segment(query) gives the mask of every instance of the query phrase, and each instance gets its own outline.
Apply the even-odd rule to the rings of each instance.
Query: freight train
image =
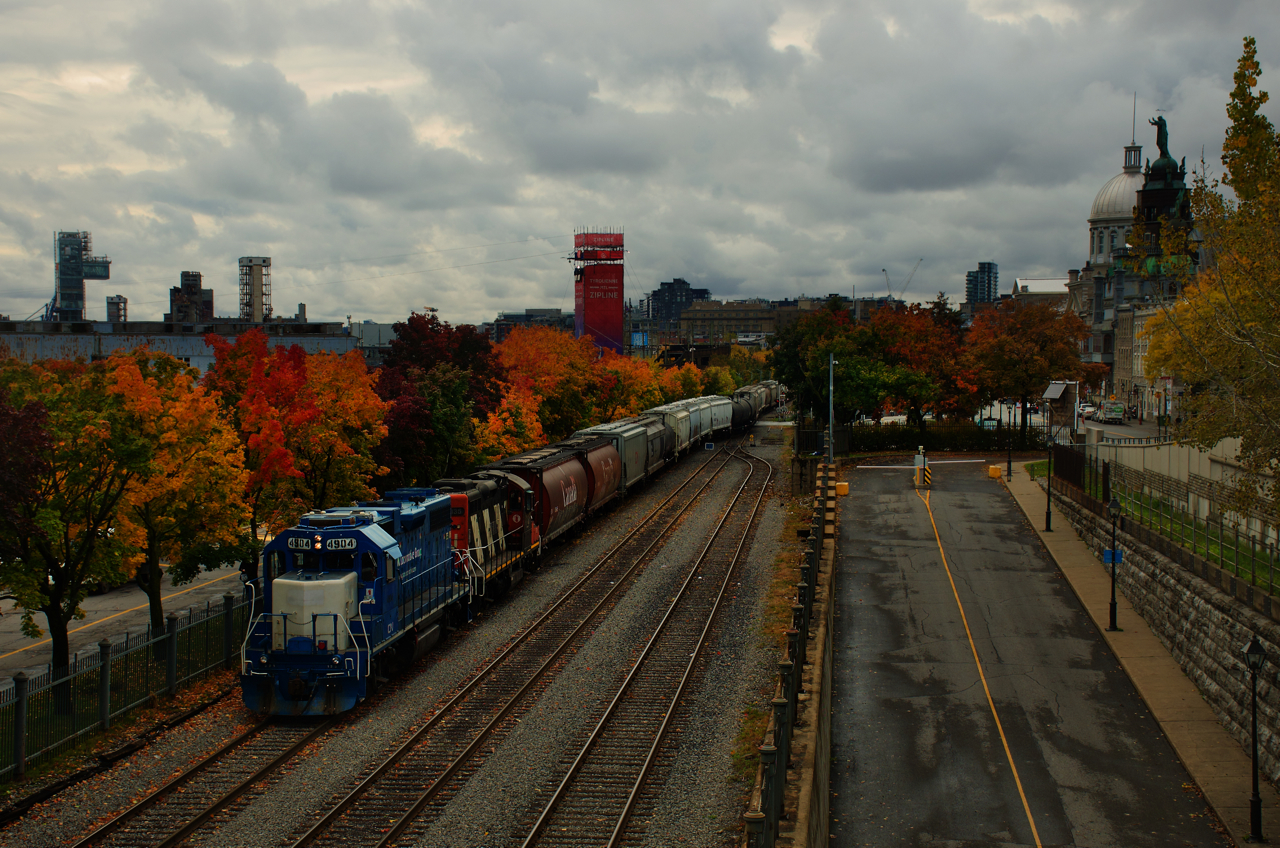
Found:
[[[680,401],[645,411],[638,416],[581,430],[563,441],[499,460],[462,478],[438,480],[431,487],[388,490],[379,500],[307,514],[265,545],[255,591],[255,606],[241,655],[241,683],[245,705],[256,713],[274,715],[321,715],[345,712],[369,695],[374,685],[422,656],[446,630],[470,620],[473,603],[498,596],[519,582],[550,544],[656,474],[661,468],[712,438],[748,427],[779,401],[780,385],[770,380],[742,388],[731,397],[713,396]]]

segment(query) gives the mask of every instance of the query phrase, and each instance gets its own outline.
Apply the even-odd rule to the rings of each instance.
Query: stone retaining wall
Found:
[[[1222,724],[1250,752],[1250,680],[1239,652],[1255,634],[1267,649],[1269,660],[1258,677],[1259,768],[1274,783],[1280,782],[1280,738],[1277,734],[1277,718],[1280,714],[1280,625],[1121,530],[1116,537],[1125,561],[1117,569],[1117,591],[1125,596],[1197,687]],[[1111,523],[1055,491],[1055,503],[1084,542],[1101,558],[1101,551],[1111,546]]]

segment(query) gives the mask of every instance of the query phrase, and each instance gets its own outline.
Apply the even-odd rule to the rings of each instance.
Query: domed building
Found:
[[[1170,396],[1178,389],[1162,376],[1145,374],[1146,343],[1141,330],[1160,302],[1177,295],[1176,288],[1163,273],[1159,238],[1160,220],[1178,221],[1180,226],[1191,227],[1184,168],[1167,153],[1167,127],[1162,116],[1149,122],[1157,127],[1161,156],[1144,170],[1140,146],[1133,142],[1124,148],[1124,170],[1107,182],[1096,195],[1088,217],[1089,242],[1086,262],[1081,269],[1068,271],[1068,310],[1075,313],[1093,328],[1091,337],[1081,344],[1083,361],[1110,365],[1111,374],[1102,387],[1101,398],[1119,400],[1142,416],[1171,414]],[[1136,215],[1144,223],[1143,244],[1130,245]]]
[[[1098,265],[1110,265],[1113,251],[1126,245],[1127,236],[1132,229],[1135,208],[1138,204],[1138,191],[1143,188],[1144,180],[1141,163],[1141,145],[1131,144],[1124,147],[1125,153],[1123,171],[1108,181],[1095,197],[1088,220],[1089,226],[1089,243],[1087,268]]]

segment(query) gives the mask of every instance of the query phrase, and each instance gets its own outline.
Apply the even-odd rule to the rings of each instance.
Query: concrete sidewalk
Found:
[[[1076,534],[1064,515],[1053,508],[1052,532],[1044,532],[1046,493],[1017,465],[1008,488],[1140,694],[1203,795],[1225,825],[1236,844],[1243,846],[1250,831],[1251,762],[1247,752],[1227,733],[1195,687],[1122,594],[1117,593],[1117,624],[1122,631],[1109,633],[1110,572]],[[1280,841],[1280,795],[1263,779],[1260,788],[1263,810],[1263,835],[1270,841]]]

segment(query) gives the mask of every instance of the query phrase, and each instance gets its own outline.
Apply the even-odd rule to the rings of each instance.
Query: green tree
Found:
[[[22,632],[36,639],[42,632],[33,619],[36,612],[44,615],[52,647],[52,667],[58,672],[69,665],[68,624],[84,615],[79,604],[97,583],[118,584],[130,576],[123,545],[115,532],[117,511],[129,485],[152,470],[154,440],[144,433],[137,415],[112,388],[106,366],[52,361],[30,365],[11,360],[0,366],[0,387],[14,409],[24,410],[34,403],[43,408],[47,439],[33,448],[39,451],[36,476],[25,492],[5,492],[5,511],[19,518],[0,527],[0,582],[22,610]]]

